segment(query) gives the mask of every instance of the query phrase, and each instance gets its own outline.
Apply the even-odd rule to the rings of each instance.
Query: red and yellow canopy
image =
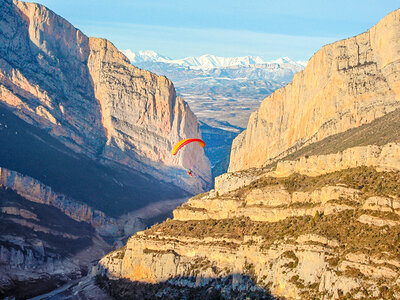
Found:
[[[172,153],[174,155],[176,155],[181,148],[190,143],[194,142],[198,142],[203,149],[205,147],[205,143],[204,141],[200,139],[191,138],[189,139],[185,139],[178,142],[174,147]]]

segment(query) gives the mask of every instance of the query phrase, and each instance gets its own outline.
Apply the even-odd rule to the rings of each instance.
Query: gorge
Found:
[[[101,258],[98,268],[100,283],[110,295],[118,298],[113,291],[119,291],[125,298],[136,291],[123,280],[144,282],[155,288],[159,282],[174,295],[178,296],[183,287],[187,294],[201,296],[192,289],[201,287],[212,295],[228,299],[279,297],[291,299],[396,299],[400,297],[399,282],[400,219],[399,214],[400,151],[399,144],[399,60],[400,10],[395,10],[365,33],[325,46],[312,57],[304,70],[295,75],[293,81],[264,100],[259,109],[251,115],[247,128],[234,140],[231,153],[229,172],[215,178],[215,190],[195,196],[174,211],[174,218],[133,235],[123,247]],[[150,289],[145,290],[156,298],[162,295],[156,287],[154,292]]]
[[[80,299],[393,299],[400,297],[400,10],[393,11],[365,33],[323,46],[310,60],[303,71],[299,66],[289,70],[299,71],[287,85],[275,82],[271,92],[251,115],[245,131],[228,136],[201,122],[168,78],[137,67],[108,40],[87,36],[67,21],[42,5],[14,0],[0,0],[0,297]],[[209,139],[220,138],[222,142],[205,151],[195,143],[189,145],[177,156],[170,155],[175,142],[187,138],[202,138],[202,134]],[[228,171],[220,175],[213,172],[207,155],[217,156],[223,162],[225,147],[233,138]],[[228,66],[224,71],[239,77],[236,67]],[[193,178],[186,173],[193,170]]]

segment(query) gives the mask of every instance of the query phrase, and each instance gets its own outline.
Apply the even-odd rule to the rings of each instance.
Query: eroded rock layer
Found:
[[[2,170],[2,178],[0,186],[0,298],[11,296],[23,299],[30,298],[42,293],[45,293],[72,279],[78,278],[87,273],[89,263],[94,259],[98,259],[111,248],[96,232],[90,224],[77,220],[83,216],[74,215],[75,220],[66,215],[62,210],[44,203],[38,199],[32,201],[19,195],[6,185],[11,182],[4,182],[4,174]]]
[[[0,168],[0,186],[9,188],[30,201],[55,207],[71,218],[79,222],[85,222],[90,224],[95,227],[100,226],[116,222],[115,220],[106,216],[103,212],[94,209],[86,204],[77,202],[62,194],[55,192],[49,187],[35,179],[4,168]]]
[[[336,299],[344,296],[360,299],[369,296],[381,298],[400,297],[400,258],[398,252],[400,245],[400,192],[399,188],[400,174],[398,169],[376,168],[379,162],[373,154],[371,160],[361,160],[358,166],[342,168],[340,164],[312,177],[293,172],[296,162],[286,162],[279,167],[279,172],[261,169],[238,173],[238,177],[223,177],[230,189],[220,193],[216,190],[192,198],[174,211],[174,218],[131,237],[126,246],[103,257],[99,268],[110,277],[155,283],[164,281],[179,286],[206,286],[213,280],[230,276],[237,276],[236,292],[260,289],[267,295],[282,296],[291,299]],[[399,152],[393,151],[391,157],[396,167],[400,159]],[[359,152],[348,150],[348,157],[355,161]],[[254,289],[245,279],[248,275],[253,279]],[[393,144],[385,147],[396,149],[397,145]]]

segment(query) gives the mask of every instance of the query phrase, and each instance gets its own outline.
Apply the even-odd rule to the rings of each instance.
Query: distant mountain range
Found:
[[[258,56],[227,57],[220,57],[213,55],[207,54],[197,57],[188,57],[181,59],[174,59],[161,55],[154,51],[150,50],[133,52],[129,49],[122,51],[129,59],[133,63],[162,63],[171,64],[196,70],[206,70],[216,68],[223,68],[235,66],[244,66],[262,64],[290,64],[305,68],[306,62],[302,61],[298,61],[296,62],[287,57],[277,59],[270,61],[265,61]]]
[[[257,109],[263,99],[277,89],[285,85],[292,80],[294,74],[304,69],[306,63],[301,61],[296,62],[287,57],[266,61],[257,56],[229,57],[220,57],[208,54],[197,57],[189,57],[181,59],[172,59],[150,50],[134,52],[128,49],[123,51],[133,65],[167,77],[172,80],[179,94],[183,96],[200,120],[212,126],[233,131],[241,131],[236,127],[246,127],[250,113]]]

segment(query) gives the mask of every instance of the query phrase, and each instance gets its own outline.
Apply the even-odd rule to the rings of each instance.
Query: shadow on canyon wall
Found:
[[[106,165],[98,161],[92,160],[84,155],[75,153],[44,131],[29,124],[17,117],[6,108],[0,104],[0,146],[0,167],[4,167],[34,178],[53,188],[57,192],[64,194],[104,212],[109,216],[116,217],[131,211],[145,206],[151,202],[188,197],[188,193],[172,184],[160,181],[150,176],[127,168],[121,165],[113,164]]]

